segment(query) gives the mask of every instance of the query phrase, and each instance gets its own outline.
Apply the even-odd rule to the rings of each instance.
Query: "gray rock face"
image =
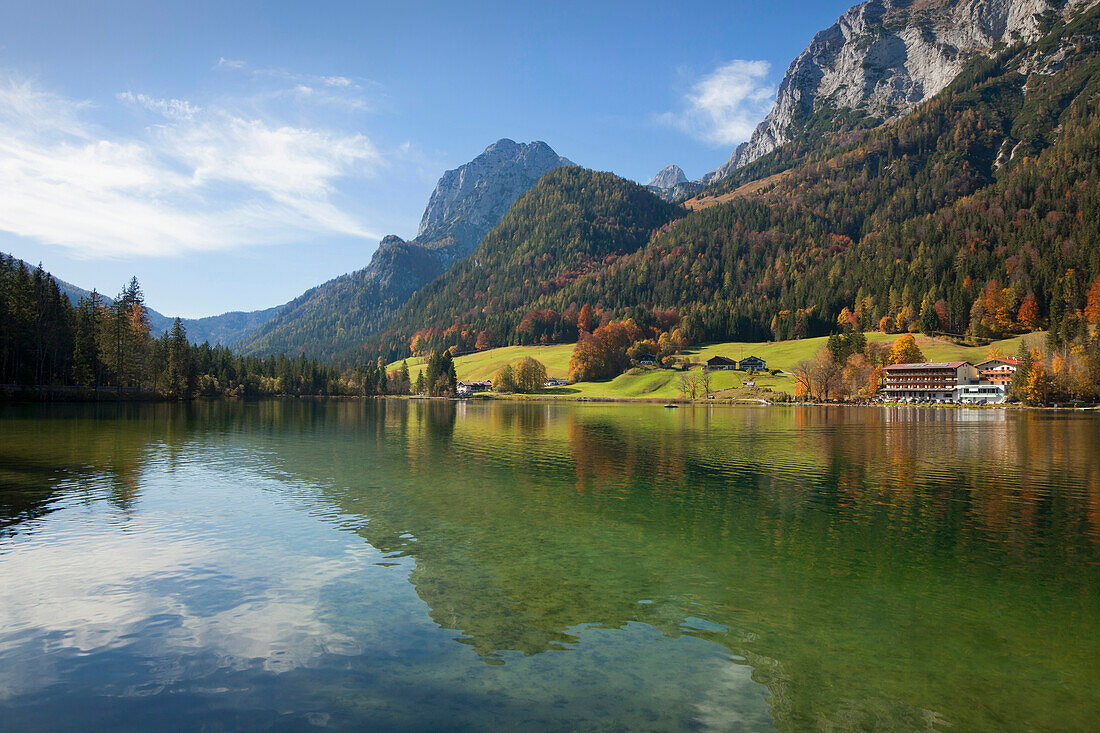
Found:
[[[649,188],[667,189],[671,188],[688,180],[683,171],[677,165],[672,164],[659,171],[647,185]]]
[[[493,226],[501,220],[518,197],[533,187],[538,180],[549,171],[573,163],[559,155],[546,143],[539,141],[521,145],[509,139],[500,139],[467,164],[443,174],[432,194],[422,217],[416,240],[425,243],[450,241],[461,258],[470,253]]]
[[[237,342],[245,353],[263,354],[300,351],[324,358],[338,357],[352,353],[369,335],[380,330],[416,291],[442,274],[456,262],[468,256],[487,233],[499,223],[513,203],[551,169],[572,164],[541,141],[522,145],[505,138],[491,145],[472,161],[442,175],[424,211],[417,238],[407,241],[391,234],[381,241],[368,266],[315,287],[283,307],[277,316]]]
[[[702,182],[711,183],[771,152],[789,140],[792,127],[824,105],[863,112],[875,118],[888,119],[904,115],[949,85],[975,53],[989,54],[997,44],[1033,40],[1039,31],[1038,14],[1054,11],[1065,17],[1082,6],[1096,5],[1097,0],[915,0],[868,0],[848,10],[832,27],[818,33],[807,47],[791,64],[779,88],[775,106],[746,143],[740,144],[726,164],[703,177]]]

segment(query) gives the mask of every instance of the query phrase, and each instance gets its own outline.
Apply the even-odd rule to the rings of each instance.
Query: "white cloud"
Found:
[[[150,97],[140,93],[136,94],[128,91],[115,95],[119,101],[140,106],[149,111],[154,112],[171,119],[190,119],[203,110],[185,100],[171,99],[159,99]]]
[[[766,61],[734,60],[718,68],[696,82],[684,97],[684,104],[681,110],[660,115],[659,119],[706,141],[722,145],[733,145],[747,140],[757,125],[769,111],[775,98],[775,88],[768,83],[770,64]]]
[[[80,256],[95,257],[145,255],[164,256],[258,244],[297,241],[326,233],[378,239],[356,216],[334,203],[345,180],[369,176],[386,161],[368,139],[361,134],[280,122],[275,115],[244,114],[219,106],[201,106],[180,99],[159,99],[130,91],[117,95],[123,105],[153,113],[157,119],[135,136],[106,133],[90,121],[93,105],[54,94],[33,83],[0,79],[0,230],[69,248]]]
[[[255,67],[241,60],[233,60],[221,57],[215,67],[242,74],[258,84],[275,85],[257,96],[269,98],[289,97],[301,102],[316,105],[325,104],[355,112],[367,111],[373,108],[364,95],[364,87],[369,87],[377,96],[378,84],[369,81],[337,75],[319,75],[299,73],[276,67]]]

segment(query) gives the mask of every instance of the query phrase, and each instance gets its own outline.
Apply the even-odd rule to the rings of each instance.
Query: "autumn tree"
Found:
[[[512,393],[517,391],[517,385],[515,368],[510,364],[505,364],[498,369],[493,378],[492,382],[494,391],[500,393]]]
[[[891,349],[889,356],[889,364],[901,364],[920,363],[925,361],[925,357],[911,334],[903,334],[896,339]]]
[[[612,378],[622,373],[629,365],[628,350],[632,344],[641,338],[642,332],[631,318],[624,321],[612,321],[597,328],[594,332],[582,334],[575,347],[570,361],[569,374],[571,381],[587,381]]]
[[[594,330],[595,322],[595,316],[591,305],[585,303],[580,310],[577,321],[577,328],[580,333],[590,333]]]
[[[530,357],[523,357],[517,364],[515,370],[515,380],[518,391],[529,394],[541,391],[547,380],[547,372],[545,366],[537,360]]]
[[[1023,387],[1023,400],[1030,405],[1041,405],[1047,402],[1052,391],[1053,383],[1045,363],[1043,353],[1036,347],[1029,355],[1029,363]]]
[[[680,393],[692,400],[696,399],[699,393],[700,385],[698,380],[695,375],[686,372],[678,378],[678,386]]]
[[[1100,275],[1093,282],[1088,290],[1084,312],[1085,318],[1088,323],[1094,325],[1100,324]]]
[[[1033,292],[1029,292],[1022,302],[1017,315],[1017,320],[1020,325],[1031,331],[1037,330],[1041,325],[1041,320],[1037,298]]]

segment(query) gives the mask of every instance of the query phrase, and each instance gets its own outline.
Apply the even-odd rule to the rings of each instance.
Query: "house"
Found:
[[[1007,394],[1007,383],[995,383],[981,379],[974,379],[958,386],[956,401],[963,404],[1000,404],[1005,401]]]
[[[978,384],[978,371],[970,362],[960,361],[958,362],[916,363],[892,365],[885,367],[885,394],[888,399],[896,400],[941,402],[958,400],[960,385]]]
[[[491,380],[484,380],[482,381],[462,381],[458,382],[456,390],[458,395],[468,395],[476,393],[491,391],[492,387]]]
[[[755,356],[751,356],[743,359],[739,362],[739,368],[744,371],[765,371],[767,368],[765,360]]]
[[[656,359],[652,356],[647,356],[640,358],[637,362],[639,366],[656,366]]]
[[[571,383],[566,379],[558,378],[549,378],[545,383],[545,387],[551,387],[566,386]]]
[[[1005,386],[1011,382],[1020,364],[1019,360],[1014,358],[995,358],[987,360],[976,365],[980,379],[990,383]]]
[[[737,369],[737,361],[720,356],[715,356],[708,360],[705,367],[708,371],[731,370]]]

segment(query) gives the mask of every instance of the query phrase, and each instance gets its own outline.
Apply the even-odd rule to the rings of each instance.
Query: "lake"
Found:
[[[1100,722],[1100,418],[1072,412],[712,406],[666,410],[654,405],[305,400],[164,405],[7,406],[0,408],[0,719],[8,730],[299,730],[310,726],[378,730],[1086,730]]]

